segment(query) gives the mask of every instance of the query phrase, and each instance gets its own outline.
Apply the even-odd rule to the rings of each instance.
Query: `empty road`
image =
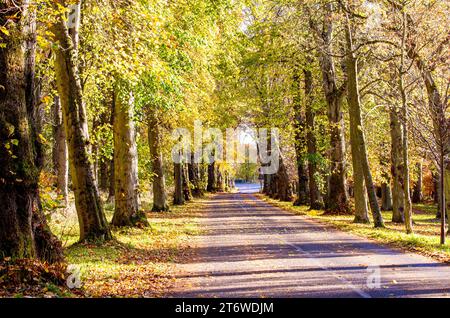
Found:
[[[365,298],[380,297],[448,297],[450,293],[450,267],[423,256],[399,251],[318,223],[304,216],[296,216],[270,205],[255,197],[247,187],[242,187],[240,193],[230,194],[218,194],[211,200],[206,202],[206,208],[199,220],[204,231],[203,235],[196,238],[195,247],[197,257],[188,263],[178,265],[178,285],[171,295],[175,297],[361,297]]]

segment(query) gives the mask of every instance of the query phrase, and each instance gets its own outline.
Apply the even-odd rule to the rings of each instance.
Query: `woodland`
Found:
[[[450,258],[447,221],[450,214],[450,138],[449,1],[432,0],[0,0],[0,297],[32,295],[54,297],[113,296],[162,296],[171,283],[170,263],[190,258],[189,239],[201,230],[194,222],[204,201],[221,192],[235,191],[236,180],[262,180],[261,197],[281,207],[327,220],[337,226],[385,242]],[[273,174],[259,175],[260,164],[241,164],[218,160],[211,162],[172,162],[172,150],[176,142],[171,131],[181,127],[191,130],[199,119],[204,126],[225,129],[241,127],[278,128],[279,170]],[[65,288],[71,264],[81,264],[85,285],[82,289]]]

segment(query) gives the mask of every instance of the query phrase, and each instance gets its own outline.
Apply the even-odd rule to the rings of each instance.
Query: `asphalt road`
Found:
[[[178,284],[172,295],[176,297],[362,297],[366,298],[379,297],[450,297],[450,266],[442,264],[421,255],[399,251],[347,233],[333,229],[303,216],[296,216],[272,206],[257,198],[245,189],[241,189],[242,193],[232,194],[219,194],[206,203],[206,208],[199,220],[205,231],[194,243],[198,256],[189,263],[179,265]]]

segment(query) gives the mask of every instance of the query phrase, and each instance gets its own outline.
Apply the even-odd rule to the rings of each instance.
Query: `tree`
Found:
[[[306,120],[302,105],[300,96],[301,86],[301,75],[300,67],[296,66],[294,69],[293,81],[294,87],[293,106],[294,110],[295,150],[296,154],[298,183],[297,192],[297,199],[295,200],[294,205],[299,206],[308,204],[309,195],[308,186],[308,173],[305,162],[306,142]]]
[[[144,213],[140,210],[139,201],[139,194],[137,156],[136,140],[135,139],[136,134],[134,120],[134,99],[131,94],[128,97],[126,93],[121,94],[117,90],[115,99],[114,120],[114,154],[115,210],[112,222],[113,226],[129,226],[139,224],[149,225]]]
[[[313,109],[313,98],[312,94],[313,86],[313,79],[311,70],[304,68],[303,70],[305,82],[305,100],[306,105],[305,109],[306,125],[306,132],[308,159],[309,200],[311,209],[323,209],[323,201],[317,181],[318,173],[317,163],[319,155],[317,149],[317,144],[315,133],[315,112]]]
[[[33,112],[36,106],[36,102],[34,94],[35,68],[35,7],[31,6],[29,0],[21,1],[4,1],[0,3],[0,24],[6,37],[0,51],[0,148],[0,203],[2,207],[0,211],[0,258],[35,258],[52,263],[62,261],[63,257],[61,244],[49,229],[46,219],[41,209],[38,186],[42,155],[39,151],[38,133]]]
[[[58,96],[55,96],[54,100],[53,109],[53,131],[54,141],[52,153],[53,157],[53,161],[54,173],[57,176],[56,187],[59,192],[62,196],[66,207],[68,203],[68,163],[67,146],[64,125],[62,118],[62,114],[60,100]]]
[[[315,37],[319,50],[319,58],[322,75],[322,84],[328,108],[327,114],[328,116],[331,148],[329,153],[330,167],[330,173],[328,182],[327,197],[325,204],[326,210],[332,213],[349,213],[349,201],[346,180],[345,141],[344,132],[344,123],[342,107],[342,103],[346,90],[347,84],[345,80],[338,86],[334,61],[332,52],[333,24],[332,12],[334,4],[328,3],[323,5],[324,9],[322,25],[322,30],[319,29],[309,8],[305,6],[307,12],[309,16],[309,25]]]
[[[151,160],[153,175],[153,204],[152,211],[159,212],[164,211],[168,211],[169,207],[167,201],[165,180],[163,162],[161,146],[161,137],[160,124],[156,112],[153,112],[148,115],[148,136]]]
[[[367,222],[368,220],[366,207],[364,207],[365,201],[365,195],[360,193],[364,186],[364,182],[367,192],[374,221],[375,227],[384,227],[384,224],[377,198],[369,165],[361,115],[358,75],[358,61],[356,55],[357,52],[354,45],[350,15],[348,5],[343,5],[345,11],[346,21],[345,38],[346,36],[346,72],[348,77],[347,90],[350,119],[351,140],[352,146],[353,165],[355,184],[355,203],[361,205],[355,214],[355,222]],[[358,183],[356,176],[360,177],[358,170],[361,170],[364,179],[363,183],[359,178]],[[358,196],[356,198],[357,190],[358,185]]]
[[[78,31],[76,25],[69,32],[65,17],[65,10],[59,16],[52,28],[55,42],[55,70],[57,86],[63,112],[69,156],[70,169],[77,213],[80,227],[80,241],[87,241],[108,240],[112,238],[103,210],[94,176],[93,167],[89,158],[89,137],[85,106],[78,71],[76,52],[78,44],[73,40],[77,38]],[[54,7],[58,12],[58,4],[65,7],[65,1],[59,0]]]
[[[393,187],[393,209],[392,222],[397,223],[404,223],[404,196],[403,187],[400,181],[403,174],[403,170],[404,168],[402,158],[403,135],[398,111],[392,106],[389,113],[390,119],[391,152],[391,171]]]

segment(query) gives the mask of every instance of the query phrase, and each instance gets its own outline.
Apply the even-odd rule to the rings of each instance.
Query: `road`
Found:
[[[172,297],[361,297],[365,298],[384,297],[450,297],[450,267],[423,256],[390,248],[316,222],[304,216],[296,216],[270,205],[254,196],[249,189],[243,188],[240,193],[228,194],[219,194],[205,203],[206,207],[199,221],[204,230],[195,243],[197,257],[188,263],[178,265],[177,288],[172,292]]]

